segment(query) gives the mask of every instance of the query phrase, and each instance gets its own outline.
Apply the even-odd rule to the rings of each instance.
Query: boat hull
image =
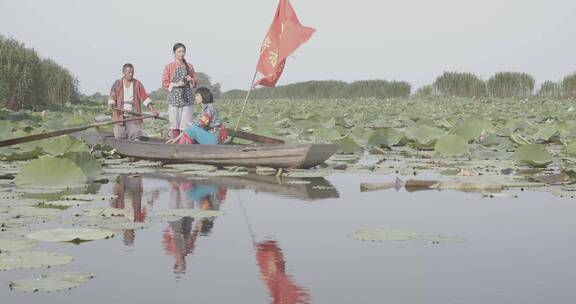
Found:
[[[218,166],[266,167],[279,168],[310,168],[321,164],[338,151],[338,145],[328,144],[264,144],[242,145],[200,145],[196,144],[188,145],[167,144],[158,139],[150,139],[146,141],[134,141],[122,139],[117,139],[112,136],[94,133],[89,136],[81,136],[89,144],[103,143],[115,149],[119,154],[127,157],[172,163],[189,163],[208,164]]]

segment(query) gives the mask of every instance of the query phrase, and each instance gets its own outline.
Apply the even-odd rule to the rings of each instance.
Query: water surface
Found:
[[[76,259],[68,265],[45,270],[0,272],[0,299],[5,303],[288,303],[574,303],[573,284],[576,280],[576,220],[576,205],[573,199],[562,199],[543,192],[518,192],[518,198],[482,198],[481,194],[450,191],[426,191],[410,193],[394,189],[364,193],[359,192],[359,182],[393,180],[391,176],[336,174],[323,179],[307,179],[311,184],[288,184],[273,177],[255,176],[199,180],[153,175],[123,176],[119,181],[103,185],[98,193],[119,195],[117,199],[99,205],[127,209],[132,220],[147,222],[157,210],[168,208],[199,208],[225,211],[225,215],[214,219],[195,220],[190,218],[154,223],[144,229],[123,231],[111,239],[77,244],[64,243],[42,243],[35,249],[73,255]],[[9,290],[9,281],[54,271],[81,271],[95,273],[95,278],[78,288],[63,292],[27,294]],[[401,228],[425,234],[457,236],[467,239],[462,244],[433,244],[425,242],[362,242],[347,237],[350,233],[363,228]]]

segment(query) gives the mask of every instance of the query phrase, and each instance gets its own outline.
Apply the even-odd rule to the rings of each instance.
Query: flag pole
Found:
[[[233,131],[233,133],[231,137],[230,143],[232,143],[235,137],[236,132],[239,126],[240,121],[243,115],[245,108],[246,105],[252,90],[253,90],[254,83],[256,79],[258,71],[257,67],[256,69],[253,78],[250,84],[250,86],[248,90],[242,107],[240,115],[238,119],[235,127]]]

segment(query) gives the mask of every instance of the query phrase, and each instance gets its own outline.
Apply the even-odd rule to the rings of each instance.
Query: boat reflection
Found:
[[[162,208],[179,209],[219,210],[224,203],[230,189],[240,190],[244,189],[307,201],[335,198],[340,197],[337,191],[325,178],[315,178],[279,179],[274,176],[247,175],[240,177],[223,177],[204,179],[193,179],[185,176],[174,174],[147,173],[140,175],[121,175],[114,187],[114,194],[118,197],[112,202],[111,207],[128,210],[127,215],[133,222],[146,222],[148,211],[162,203]],[[310,303],[310,296],[308,290],[298,285],[286,271],[286,263],[283,251],[276,240],[267,239],[260,241],[253,241],[256,260],[261,279],[267,288],[273,303]],[[185,274],[187,270],[187,258],[194,254],[199,238],[211,235],[216,218],[195,219],[190,217],[184,217],[177,220],[170,220],[162,230],[162,244],[165,254],[174,258],[173,271],[179,275]],[[152,180],[155,185],[161,184],[157,188],[147,189],[147,202],[143,204],[143,180]],[[124,230],[124,243],[130,246],[134,244],[135,236],[134,230]],[[158,202],[161,192],[168,190],[169,195],[163,196],[168,200]]]
[[[292,198],[305,201],[311,201],[334,198],[339,198],[339,194],[337,190],[329,181],[324,178],[319,177],[305,178],[279,178],[275,176],[267,176],[252,174],[248,174],[242,176],[232,177],[221,176],[194,180],[197,184],[212,185],[222,187],[229,189],[249,189],[257,192],[268,193],[280,197]],[[189,176],[179,174],[175,173],[171,174],[163,173],[146,173],[142,175],[147,178],[157,179],[171,181],[191,180]]]

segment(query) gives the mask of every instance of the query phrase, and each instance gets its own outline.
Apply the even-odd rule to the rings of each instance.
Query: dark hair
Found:
[[[205,87],[201,87],[196,90],[196,93],[201,95],[202,99],[202,103],[206,104],[213,103],[213,95],[209,89]]]
[[[177,49],[181,47],[185,49],[183,50],[186,50],[186,48],[184,44],[180,43],[175,43],[177,44],[174,44],[173,48],[173,52],[175,53]]]
[[[130,63],[125,63],[122,68],[122,72],[123,71],[127,68],[131,68],[134,69],[133,65]]]
[[[186,50],[186,46],[184,44],[180,43],[175,43],[173,47],[173,53],[175,53],[177,49],[181,48],[181,47],[185,49],[183,50]],[[190,70],[189,69],[188,65],[185,59],[183,58],[182,60],[185,66],[187,72],[189,76],[193,76]]]

